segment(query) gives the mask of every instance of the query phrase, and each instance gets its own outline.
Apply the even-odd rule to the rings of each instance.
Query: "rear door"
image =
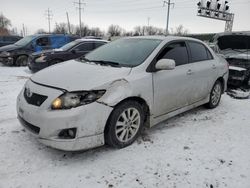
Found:
[[[187,48],[185,41],[179,41],[168,44],[158,56],[156,59],[156,62],[161,59],[172,59],[176,61],[176,66],[174,70],[163,70],[153,73],[154,98],[154,113],[155,117],[158,117],[172,111],[174,111],[185,106],[189,105],[189,99],[192,94],[192,89],[190,86],[192,81],[188,73],[189,69],[189,58]]]
[[[194,102],[197,102],[201,100],[206,98],[210,92],[211,89],[217,78],[217,70],[216,61],[208,49],[205,45],[199,42],[193,41],[188,41],[187,44],[188,44],[188,48],[190,55],[190,71],[191,69],[190,77],[192,80],[193,93],[190,100]]]

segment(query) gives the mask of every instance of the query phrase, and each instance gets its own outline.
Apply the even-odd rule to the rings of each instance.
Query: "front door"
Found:
[[[155,118],[165,114],[183,107],[189,105],[190,101],[189,100],[192,93],[192,87],[189,86],[192,85],[189,72],[190,70],[188,62],[189,62],[188,52],[187,49],[186,44],[183,40],[183,42],[175,42],[168,45],[164,49],[157,58],[157,61],[161,59],[171,59],[175,60],[176,66],[174,70],[163,70],[153,73],[154,98],[154,112]]]

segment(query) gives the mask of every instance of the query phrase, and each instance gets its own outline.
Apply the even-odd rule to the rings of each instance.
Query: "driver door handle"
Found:
[[[190,68],[187,72],[187,75],[192,75],[193,73],[191,69]]]

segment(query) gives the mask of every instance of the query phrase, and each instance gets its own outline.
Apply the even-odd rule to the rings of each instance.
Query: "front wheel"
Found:
[[[26,66],[28,62],[28,57],[24,55],[19,56],[16,60],[15,65],[18,66]]]
[[[206,104],[206,107],[211,109],[215,108],[219,105],[222,93],[223,88],[222,87],[222,83],[218,80],[217,80],[214,85],[210,94],[210,99],[209,103]]]
[[[105,132],[105,139],[106,143],[112,147],[118,148],[122,148],[127,146],[133,143],[136,139],[140,133],[143,126],[144,120],[145,115],[144,114],[142,106],[137,102],[135,101],[127,101],[119,105],[114,109],[109,118]]]

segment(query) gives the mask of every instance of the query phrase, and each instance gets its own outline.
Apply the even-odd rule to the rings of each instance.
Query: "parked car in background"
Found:
[[[234,32],[230,33],[221,33],[216,35],[214,39],[214,49],[216,53],[223,54],[228,62],[230,66],[229,69],[229,78],[228,83],[230,87],[237,88],[246,88],[244,89],[250,88],[250,32]]]
[[[30,55],[28,62],[28,66],[30,70],[34,71],[38,71],[49,66],[65,61],[78,58],[99,47],[107,43],[109,41],[94,39],[78,39],[76,40],[71,42],[58,49],[49,50],[38,52],[36,52]]]
[[[8,45],[13,44],[19,40],[23,38],[19,36],[15,36],[9,35],[7,36],[0,36],[0,47]]]
[[[37,136],[42,143],[58,149],[72,151],[92,148],[106,144],[118,148],[123,148],[133,143],[140,133],[144,125],[153,126],[166,119],[206,103],[207,108],[216,108],[219,104],[222,93],[226,90],[228,75],[228,65],[225,59],[218,56],[204,43],[199,40],[181,37],[159,37],[137,37],[123,38],[107,44],[89,53],[83,58],[73,60],[42,70],[35,74],[28,80],[17,98],[17,114],[22,125],[30,132]]]
[[[4,63],[6,65],[13,66],[11,65],[20,66],[26,66],[27,64],[29,55],[34,52],[39,52],[43,50],[58,48],[59,48],[68,43],[80,37],[78,37],[67,35],[48,34],[44,35],[35,35],[27,36],[13,44],[2,47],[0,47],[0,62]]]

